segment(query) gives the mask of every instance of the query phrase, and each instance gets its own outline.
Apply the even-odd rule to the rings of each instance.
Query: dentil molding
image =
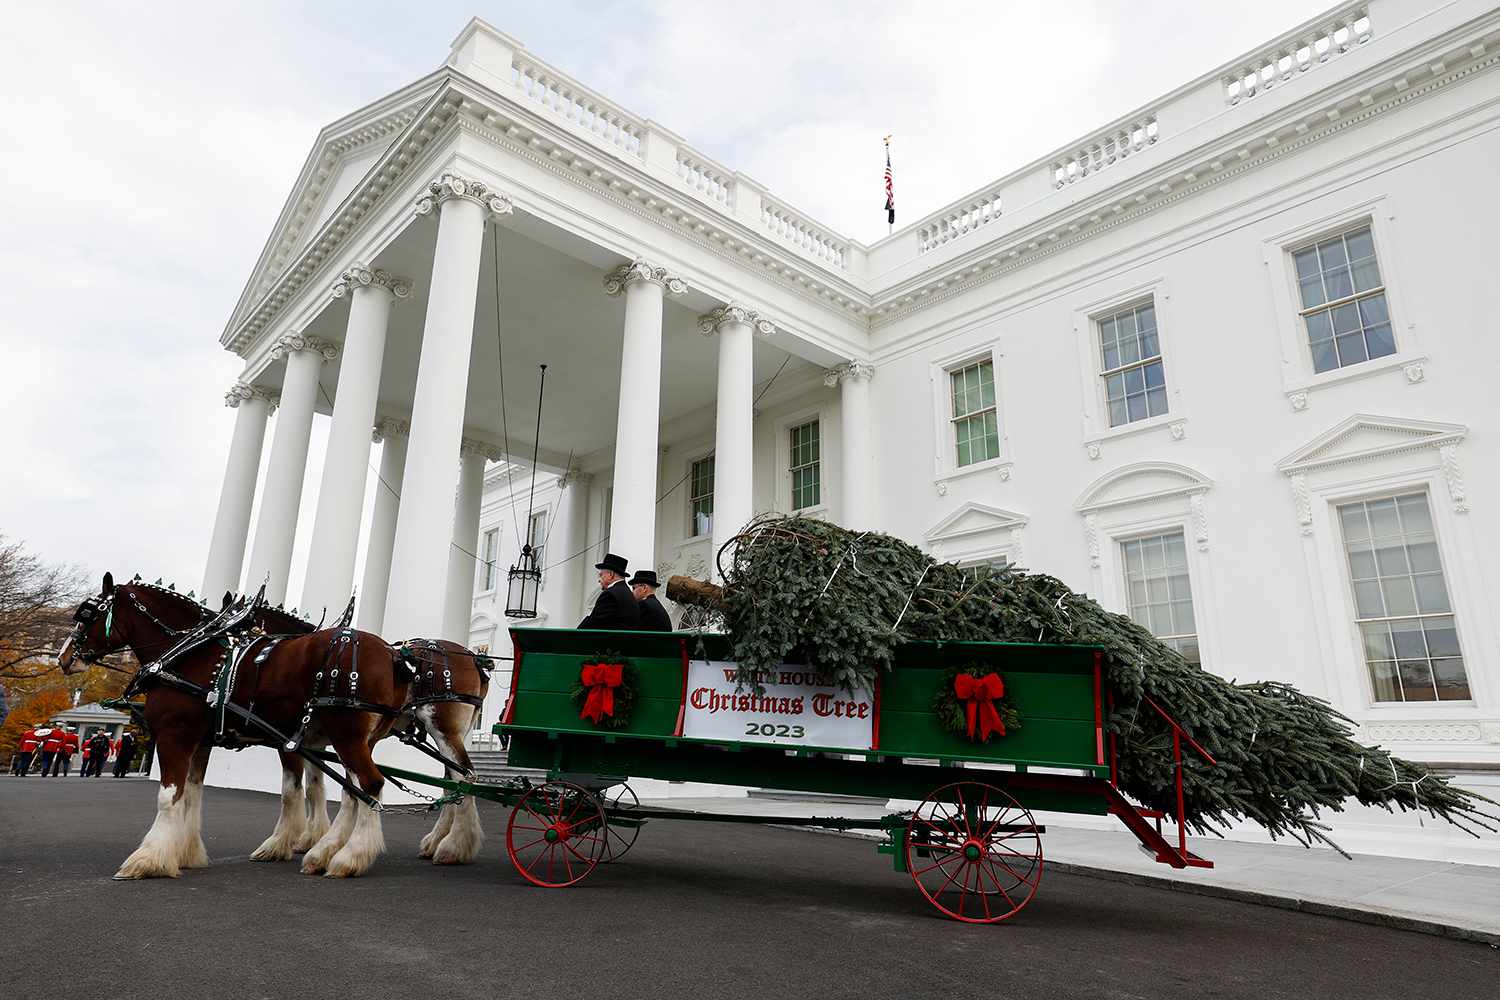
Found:
[[[630,263],[619,266],[608,273],[603,280],[603,288],[608,295],[615,296],[621,294],[628,285],[637,282],[651,282],[662,286],[667,293],[677,295],[685,293],[688,289],[686,282],[663,267],[654,265],[642,258],[636,257]]]
[[[278,339],[271,353],[272,360],[283,360],[291,354],[304,351],[320,354],[325,361],[330,361],[337,357],[339,352],[339,346],[312,335],[296,333],[285,335]]]
[[[243,401],[251,399],[259,399],[268,403],[270,408],[274,410],[279,403],[279,395],[265,389],[237,380],[225,394],[225,405],[230,408],[237,408]]]
[[[408,279],[394,275],[381,269],[373,269],[357,261],[342,273],[331,289],[332,296],[337,299],[343,297],[359,287],[378,287],[386,289],[397,299],[407,298],[412,293],[412,282]]]
[[[708,313],[700,316],[698,322],[700,332],[705,336],[713,336],[725,324],[739,324],[748,325],[755,333],[766,335],[773,333],[776,328],[775,324],[755,311],[736,303],[729,303],[715,308]]]
[[[427,189],[415,202],[414,215],[427,216],[450,200],[467,200],[479,205],[491,218],[513,214],[513,205],[510,198],[493,190],[484,182],[464,177],[454,172],[445,172],[436,180],[429,182]]]

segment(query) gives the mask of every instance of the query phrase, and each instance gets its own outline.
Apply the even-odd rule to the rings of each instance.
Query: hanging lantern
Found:
[[[542,572],[537,564],[531,545],[527,544],[523,548],[518,562],[511,567],[508,574],[508,592],[505,613],[508,618],[529,619],[536,618]]]

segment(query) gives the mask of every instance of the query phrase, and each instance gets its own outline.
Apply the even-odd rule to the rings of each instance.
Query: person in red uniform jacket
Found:
[[[52,776],[58,754],[63,744],[64,731],[59,727],[54,726],[39,731],[37,735],[42,738],[41,748],[42,776],[47,777]]]
[[[19,741],[18,750],[12,766],[13,773],[22,776],[27,776],[36,751],[41,742],[36,734],[35,727],[30,727],[22,735]]]
[[[60,765],[62,776],[66,776],[69,774],[72,756],[79,751],[80,743],[76,729],[70,727],[64,732],[62,747],[60,748],[58,761]],[[54,765],[55,772],[58,765]]]

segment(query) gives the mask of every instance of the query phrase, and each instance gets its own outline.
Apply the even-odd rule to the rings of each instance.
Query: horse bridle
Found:
[[[94,664],[110,653],[92,651],[87,642],[87,630],[102,612],[105,617],[104,637],[107,641],[113,628],[114,607],[117,594],[123,593],[135,610],[163,631],[165,637],[156,644],[164,646],[174,643],[187,633],[201,626],[204,621],[213,616],[205,609],[201,609],[198,624],[187,629],[177,629],[165,623],[144,604],[133,592],[114,589],[107,595],[90,597],[81,602],[73,617],[75,623],[71,640],[80,660],[87,664]]]

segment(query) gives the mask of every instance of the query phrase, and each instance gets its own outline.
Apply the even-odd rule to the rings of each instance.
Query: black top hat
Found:
[[[626,576],[628,563],[626,559],[612,553],[606,553],[601,562],[595,565],[595,569],[608,570],[622,577]]]
[[[656,573],[652,570],[638,570],[629,582],[630,586],[645,585],[657,589],[660,585]]]

